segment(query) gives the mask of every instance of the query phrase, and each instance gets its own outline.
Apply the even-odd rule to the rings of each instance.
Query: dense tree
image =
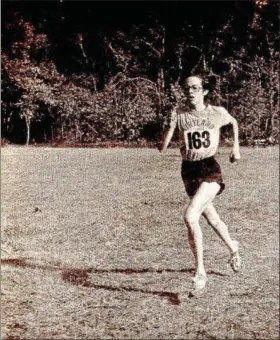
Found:
[[[191,2],[172,1],[132,2],[123,1],[77,2],[60,0],[39,2],[29,1],[2,1],[2,137],[15,142],[48,141],[92,142],[111,140],[128,141],[155,140],[174,101],[184,99],[182,81],[187,74],[200,73],[207,77],[212,88],[211,100],[228,108],[239,120],[241,127],[241,136],[247,142],[255,138],[278,139],[279,93],[279,3],[270,0]]]

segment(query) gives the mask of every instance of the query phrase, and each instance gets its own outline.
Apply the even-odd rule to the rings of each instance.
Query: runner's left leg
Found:
[[[206,207],[203,212],[202,214],[218,235],[223,241],[227,246],[231,252],[232,253],[233,253],[238,250],[238,248],[236,242],[232,240],[228,231],[228,229],[224,222],[222,221],[215,208],[214,207],[212,202],[210,202]]]

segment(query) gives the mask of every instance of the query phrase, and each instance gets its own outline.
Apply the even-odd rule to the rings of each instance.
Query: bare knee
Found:
[[[189,229],[191,229],[193,232],[194,230],[198,224],[199,218],[199,214],[197,210],[191,207],[188,207],[185,212],[184,217],[185,222]]]

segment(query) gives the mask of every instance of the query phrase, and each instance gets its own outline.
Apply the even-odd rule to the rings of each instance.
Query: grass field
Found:
[[[163,156],[153,149],[64,149],[12,147],[2,148],[2,339],[232,339],[279,339],[279,256],[278,171],[279,165],[278,148],[242,149],[242,160],[237,164],[228,163],[229,149],[221,148],[218,158],[223,170],[226,187],[224,193],[215,199],[215,206],[228,226],[233,238],[240,241],[243,268],[239,274],[233,274],[227,263],[229,256],[228,251],[210,227],[202,220],[205,248],[205,266],[209,275],[208,286],[204,295],[196,299],[187,297],[193,270],[193,260],[187,241],[187,231],[182,218],[183,210],[188,202],[180,177],[180,158],[178,150],[171,149]]]

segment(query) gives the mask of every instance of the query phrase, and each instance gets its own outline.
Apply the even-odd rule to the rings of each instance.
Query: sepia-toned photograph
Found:
[[[280,5],[277,0],[85,1],[58,0],[40,1],[3,0],[1,5],[1,331],[3,340],[185,339],[278,340],[279,336],[279,191]]]

